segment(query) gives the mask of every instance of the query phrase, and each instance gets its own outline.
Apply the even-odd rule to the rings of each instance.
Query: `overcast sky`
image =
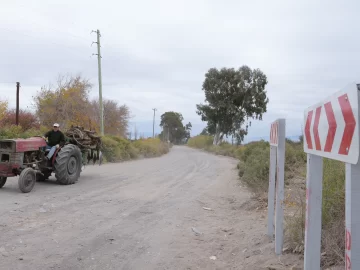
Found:
[[[97,76],[97,60],[91,53],[96,53],[96,46],[89,46],[96,38],[96,34],[90,34],[91,30],[100,29],[102,36],[103,96],[129,105],[133,116],[131,122],[136,124],[140,132],[147,134],[152,133],[152,108],[157,107],[158,115],[170,110],[181,112],[187,122],[193,122],[193,135],[199,133],[205,125],[196,114],[196,104],[204,101],[204,94],[201,88],[205,72],[212,67],[239,67],[243,65],[261,69],[268,77],[267,91],[270,100],[268,111],[261,122],[253,122],[247,139],[268,136],[270,123],[280,117],[287,117],[287,136],[300,135],[304,109],[359,78],[360,47],[358,10],[360,3],[356,1],[293,1],[193,0],[173,1],[169,0],[115,1],[67,0],[57,1],[39,0],[25,1],[9,0],[1,2],[0,19],[1,48],[0,53],[0,98],[9,100],[11,106],[15,106],[15,81],[21,81],[21,108],[31,106],[31,96],[43,85],[55,80],[59,73],[80,73],[91,80],[94,85],[91,96],[98,96]]]

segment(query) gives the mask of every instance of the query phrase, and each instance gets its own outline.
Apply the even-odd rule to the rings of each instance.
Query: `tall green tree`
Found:
[[[238,142],[241,142],[248,131],[249,123],[251,126],[251,119],[257,119],[262,120],[263,115],[267,110],[267,105],[269,101],[265,89],[268,82],[266,76],[261,70],[257,69],[252,70],[247,66],[243,66],[236,70],[233,68],[223,68],[220,70],[212,68],[206,73],[202,88],[205,93],[205,104],[197,104],[197,114],[200,115],[202,120],[207,122],[207,132],[214,135],[214,144],[219,144],[224,136],[232,135],[236,138]]]
[[[174,112],[170,111],[171,112],[165,112],[165,113],[161,115],[161,120],[160,125],[163,129],[163,130],[159,136],[161,138],[165,140],[169,140],[171,143],[178,144],[186,142],[186,140],[190,137],[190,133],[191,129],[192,126],[190,122],[184,126],[182,122],[184,119],[181,113]]]

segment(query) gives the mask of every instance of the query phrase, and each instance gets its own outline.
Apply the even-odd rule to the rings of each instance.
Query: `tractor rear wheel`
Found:
[[[25,168],[21,173],[18,181],[19,189],[24,193],[29,193],[33,188],[36,182],[36,172],[31,168]]]
[[[7,177],[0,177],[0,188],[2,188],[5,184],[7,180]]]
[[[54,166],[55,168],[55,176],[57,180],[60,184],[66,185],[73,184],[77,181],[80,176],[81,169],[82,165],[82,157],[80,149],[76,145],[68,144],[63,147],[58,153],[57,157],[56,157]]]

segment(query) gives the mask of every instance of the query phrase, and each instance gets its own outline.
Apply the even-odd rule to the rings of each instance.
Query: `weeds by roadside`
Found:
[[[323,185],[322,224],[322,253],[323,251],[322,264],[325,266],[344,263],[344,238],[345,224],[345,167],[343,163],[324,158]],[[286,226],[285,230],[287,245],[290,251],[299,253],[303,253],[304,243],[304,237],[305,211],[306,197],[305,193],[306,185],[306,155],[303,150],[303,146],[301,142],[294,142],[288,139],[286,143],[285,166],[285,218]],[[188,146],[202,149],[214,153],[234,157],[239,159],[238,169],[241,180],[248,186],[250,191],[265,205],[266,195],[268,189],[269,169],[269,161],[270,147],[269,143],[264,141],[254,142],[244,145],[236,146],[226,143],[216,146],[212,146],[212,137],[208,136],[197,136],[189,140]]]

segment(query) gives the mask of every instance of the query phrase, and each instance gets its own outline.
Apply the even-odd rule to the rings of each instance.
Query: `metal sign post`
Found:
[[[283,205],[284,195],[284,175],[285,153],[285,119],[279,119],[271,124],[270,135],[270,155],[269,178],[268,201],[268,234],[272,239],[274,232],[274,213],[275,191],[276,186],[276,209],[275,232],[275,251],[278,256],[282,253],[283,243],[283,231],[284,209]]]
[[[359,154],[359,93],[360,85],[353,83],[321,102],[305,110],[304,120],[305,124],[304,131],[304,150],[307,154],[306,209],[305,236],[304,270],[320,270],[321,246],[321,215],[322,199],[323,157],[341,161],[346,163],[346,233],[346,248],[345,253],[346,269],[360,269],[360,164],[358,164]]]

